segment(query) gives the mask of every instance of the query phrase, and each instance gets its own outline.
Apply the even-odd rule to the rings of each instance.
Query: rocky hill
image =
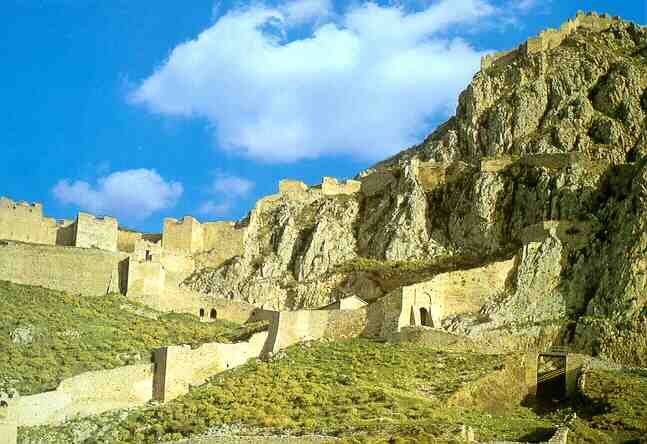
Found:
[[[515,270],[504,293],[485,304],[478,313],[443,319],[444,329],[473,336],[504,333],[542,335],[547,325],[554,327],[554,339],[590,353],[599,353],[631,363],[647,363],[647,83],[647,29],[619,19],[581,14],[558,30],[550,30],[508,52],[486,58],[470,85],[461,93],[456,113],[423,142],[359,174],[361,193],[328,195],[311,188],[261,199],[244,222],[247,226],[243,254],[214,269],[203,269],[186,280],[184,286],[209,294],[243,300],[276,309],[320,306],[350,292],[371,301],[384,290],[374,277],[346,265],[364,259],[393,263],[425,262],[457,257],[486,262],[491,257],[516,256]]]

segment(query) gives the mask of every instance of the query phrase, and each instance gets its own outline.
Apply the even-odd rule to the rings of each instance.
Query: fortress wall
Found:
[[[559,29],[550,28],[542,32],[536,37],[530,38],[522,45],[518,48],[510,51],[506,51],[484,56],[481,60],[481,69],[484,70],[496,64],[504,64],[513,60],[521,54],[529,55],[541,53],[555,48],[561,45],[566,38],[573,32],[579,28],[583,28],[598,32],[604,31],[613,25],[621,22],[620,17],[612,17],[607,14],[599,15],[595,12],[591,13],[585,13],[579,10],[576,17],[562,24]]]
[[[86,248],[96,248],[104,250],[117,252],[118,225],[117,220],[111,217],[98,218],[90,214],[79,212],[76,223],[76,232],[75,243],[77,247]]]
[[[4,197],[0,197],[0,239],[13,240],[17,241],[51,245],[56,244],[56,222],[52,219],[44,218],[42,205],[37,203],[31,204],[24,202],[18,203]]]
[[[142,233],[130,231],[123,230],[119,229],[117,235],[117,247],[119,251],[131,253],[135,251],[136,243],[142,239]]]
[[[242,365],[252,358],[257,358],[261,353],[268,336],[267,332],[253,334],[249,341],[230,344],[214,343],[204,344],[194,350],[187,345],[167,347],[155,351],[154,399],[161,401],[168,401],[188,392],[190,385],[196,385],[204,383],[209,377],[229,369]]]
[[[132,257],[136,260],[140,261],[161,262],[163,257],[161,242],[152,242],[142,238],[135,241]]]
[[[7,242],[0,244],[0,279],[22,284],[42,286],[48,288],[91,296],[104,295],[109,292],[119,292],[120,287],[119,263],[126,258],[126,255],[94,249],[81,249],[70,247],[36,245]]]
[[[352,180],[347,180],[343,182],[339,182],[336,178],[330,177],[324,177],[321,186],[321,190],[324,195],[348,195],[356,193],[360,191],[362,183],[360,181]]]
[[[518,157],[512,156],[502,156],[494,158],[487,158],[481,159],[480,164],[480,171],[487,173],[496,173],[506,169],[507,168],[518,161]]]
[[[279,193],[282,194],[294,192],[305,192],[309,190],[308,186],[304,182],[300,181],[287,179],[284,179],[279,182]]]
[[[63,219],[56,222],[56,237],[55,244],[62,246],[74,246],[76,242],[76,221]]]
[[[147,295],[156,296],[160,296],[164,294],[166,279],[165,271],[160,262],[140,261],[128,258],[128,270],[127,293],[130,296],[135,296],[140,298]]]
[[[481,267],[444,273],[440,274],[429,280],[400,288],[393,291],[383,298],[382,302],[384,313],[381,336],[387,339],[396,337],[403,327],[425,325],[438,328],[445,317],[459,314],[477,312],[488,301],[504,290],[508,279],[514,267],[515,260],[511,259],[506,261],[496,262]],[[423,319],[423,309],[427,318]]]
[[[243,244],[245,232],[245,228],[237,228],[235,222],[211,222],[203,224],[204,240],[204,251],[210,252],[201,259],[207,264],[214,267],[219,265],[233,257],[242,255],[244,246]]]
[[[108,370],[88,372],[63,380],[57,390],[19,398],[10,408],[20,427],[59,423],[76,416],[86,416],[96,414],[110,410],[126,408],[142,405],[152,399],[153,373],[153,364],[140,364]]]
[[[162,239],[162,246],[164,250],[180,252],[188,254],[204,251],[203,227],[194,217],[186,216],[180,221],[170,218],[164,219],[164,225]]]

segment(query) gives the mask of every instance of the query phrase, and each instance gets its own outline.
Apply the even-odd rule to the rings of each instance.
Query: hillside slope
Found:
[[[252,324],[243,327],[224,321],[205,323],[190,315],[163,314],[134,303],[119,295],[111,294],[104,297],[81,297],[37,287],[18,285],[0,281],[0,354],[4,357],[0,361],[0,390],[16,389],[22,396],[55,389],[63,379],[88,371],[114,368],[139,362],[150,362],[152,350],[157,347],[180,344],[200,344],[208,342],[233,342],[259,326]]]

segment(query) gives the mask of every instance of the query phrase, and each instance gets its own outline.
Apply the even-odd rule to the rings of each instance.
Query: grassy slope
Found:
[[[180,398],[162,406],[152,406],[121,414],[107,414],[70,422],[58,427],[45,427],[21,430],[22,442],[36,442],[37,438],[47,436],[48,442],[69,442],[80,428],[99,440],[114,442],[152,442],[175,439],[194,434],[202,434],[221,428],[223,424],[237,424],[274,433],[320,433],[344,437],[347,442],[387,442],[397,436],[397,442],[425,442],[448,436],[454,436],[461,423],[476,426],[484,438],[499,437],[516,438],[536,435],[536,431],[551,432],[551,422],[537,417],[531,410],[521,407],[499,415],[447,406],[447,399],[465,384],[502,367],[502,356],[438,352],[425,347],[411,344],[387,344],[361,339],[341,342],[297,345],[286,350],[283,357],[267,362],[252,362],[222,374]]]
[[[14,387],[23,395],[54,389],[62,379],[87,371],[112,368],[150,359],[150,352],[155,347],[185,343],[196,344],[215,341],[228,342],[246,333],[248,328],[243,329],[235,324],[222,321],[211,323],[202,323],[191,315],[161,314],[133,303],[118,295],[109,295],[105,297],[79,297],[38,287],[23,286],[0,281],[0,387]],[[10,334],[20,327],[27,327],[33,337],[31,342],[22,343],[13,341]]]

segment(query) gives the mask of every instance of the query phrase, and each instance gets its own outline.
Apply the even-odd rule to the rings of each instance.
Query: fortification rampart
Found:
[[[4,197],[0,197],[0,239],[12,240],[50,245],[54,245],[56,241],[57,223],[52,219],[43,217],[43,210],[42,205],[37,203],[15,202]]]
[[[515,165],[528,167],[545,168],[552,171],[559,171],[563,169],[580,165],[588,170],[595,171],[606,168],[608,162],[601,160],[588,160],[583,153],[572,152],[566,153],[551,153],[531,154],[522,156],[512,155],[504,155],[496,157],[482,158],[480,161],[480,171],[487,173],[497,173]]]
[[[131,253],[135,251],[135,247],[138,241],[142,240],[143,234],[138,232],[120,229],[119,228],[117,235],[117,247],[119,251],[124,252]]]
[[[354,180],[348,180],[340,182],[335,178],[326,176],[323,179],[321,186],[321,190],[324,195],[348,195],[356,193],[360,191],[361,187],[361,182]]]
[[[66,247],[26,244],[11,242],[1,242],[0,247],[0,280],[5,280],[21,284],[41,286],[52,289],[87,295],[104,295],[110,292],[119,292],[122,278],[120,264],[127,256],[123,254],[94,249],[80,249],[72,247]]]
[[[209,222],[203,224],[204,240],[204,250],[206,254],[201,257],[201,263],[207,266],[216,267],[232,257],[243,255],[245,228],[237,226],[236,222],[226,221],[219,222]]]
[[[580,28],[589,29],[598,32],[608,29],[609,27],[622,21],[620,17],[613,17],[607,14],[599,15],[596,12],[586,13],[579,11],[574,19],[569,20],[561,25],[559,29],[550,28],[542,32],[536,37],[530,38],[518,48],[508,51],[500,52],[484,56],[481,60],[481,69],[485,70],[496,64],[504,64],[522,55],[530,55],[544,52],[560,46],[563,42],[571,33]]]
[[[393,291],[377,302],[383,305],[383,319],[381,336],[386,339],[394,339],[404,326],[426,326],[440,328],[443,319],[449,316],[460,314],[477,312],[485,303],[504,290],[508,278],[514,267],[514,258],[506,261],[496,262],[480,267],[439,274],[430,280],[402,287]]]
[[[110,217],[96,217],[90,214],[79,212],[77,218],[76,225],[75,246],[82,248],[94,248],[115,252],[117,251],[118,227],[117,219]]]
[[[155,350],[155,372],[153,386],[153,399],[164,402],[168,401],[188,392],[189,386],[202,384],[211,376],[232,368],[238,367],[252,358],[257,358],[261,353],[268,337],[267,332],[253,334],[249,341],[230,344],[218,343],[209,343],[192,350],[189,345],[166,347]]]
[[[164,294],[166,283],[166,273],[160,262],[143,261],[139,261],[129,257],[128,265],[127,294],[131,297],[136,297],[140,298],[144,296],[150,296],[159,297]]]
[[[111,410],[140,406],[151,400],[167,401],[188,392],[189,386],[204,383],[207,378],[223,371],[243,364],[248,360],[259,356],[267,339],[267,331],[253,334],[249,341],[230,344],[207,343],[194,350],[186,345],[166,347],[154,351],[154,364],[139,364],[107,370],[86,372],[62,381],[56,390],[19,398],[16,402],[11,403],[6,414],[17,426],[34,426],[59,423],[74,417],[83,417]]]
[[[162,246],[164,250],[171,251],[175,251],[187,254],[191,254],[196,252],[203,251],[204,242],[202,225],[194,218],[186,215],[182,220],[168,218],[164,219],[164,223],[162,241]]]
[[[152,399],[153,365],[149,364],[140,364],[108,370],[88,372],[63,380],[56,390],[22,397],[11,408],[13,416],[17,418],[18,425],[22,427],[59,423],[76,416],[88,416],[110,410],[133,407],[142,405]]]

